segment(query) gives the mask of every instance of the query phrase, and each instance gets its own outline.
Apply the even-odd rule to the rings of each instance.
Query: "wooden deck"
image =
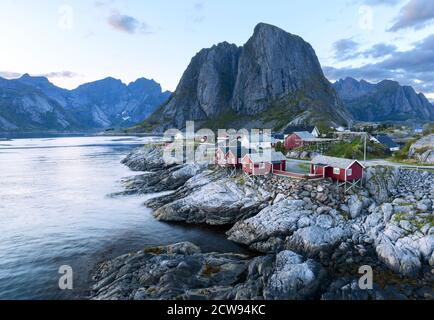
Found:
[[[298,173],[283,171],[275,171],[277,170],[273,171],[274,174],[280,176],[293,178],[303,180],[316,180],[323,179],[323,176],[321,175],[315,175]]]

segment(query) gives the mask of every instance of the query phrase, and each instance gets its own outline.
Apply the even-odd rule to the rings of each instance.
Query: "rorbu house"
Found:
[[[226,154],[226,166],[236,168],[241,168],[242,166],[242,160],[244,156],[251,153],[251,149],[244,148],[240,143],[235,147],[229,147],[229,148]]]
[[[286,137],[284,144],[285,149],[290,150],[291,150],[302,147],[311,143],[317,140],[312,134],[306,131],[302,131],[300,132],[295,132],[292,134]]]
[[[225,146],[218,146],[216,150],[215,162],[217,166],[218,165],[223,167],[227,165],[226,155],[229,149],[229,147]]]
[[[363,180],[365,166],[357,160],[355,160],[340,158],[324,156],[316,156],[311,162],[311,166],[310,170],[312,175],[321,175],[325,178],[331,178],[331,179],[344,184],[349,183],[353,185]]]
[[[275,171],[285,171],[286,167],[286,158],[281,152],[269,151],[270,152],[260,153],[246,154],[242,159],[242,167],[244,172],[248,174],[255,175],[267,175],[272,173]]]

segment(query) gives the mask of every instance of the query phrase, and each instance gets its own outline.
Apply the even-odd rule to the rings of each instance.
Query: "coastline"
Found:
[[[398,227],[389,221],[383,221],[386,199],[394,190],[398,173],[396,169],[380,169],[384,181],[371,181],[363,191],[340,199],[333,199],[333,186],[322,182],[315,184],[272,178],[268,182],[262,178],[247,182],[240,176],[229,176],[225,170],[194,165],[164,166],[159,148],[147,146],[134,151],[123,160],[124,164],[136,171],[146,171],[139,179],[126,180],[127,190],[141,194],[152,192],[157,185],[174,193],[149,200],[144,204],[154,210],[154,217],[165,222],[196,225],[201,224],[232,226],[226,234],[228,239],[246,246],[257,256],[253,258],[204,253],[192,243],[181,243],[157,247],[149,247],[99,264],[93,275],[92,299],[304,299],[410,299],[415,298],[430,299],[434,297],[434,289],[428,286],[431,280],[430,269],[434,229],[423,230],[426,235],[419,238],[425,242],[426,258],[418,258],[409,249],[384,237],[390,228],[396,231]],[[364,291],[358,288],[358,267],[371,264],[379,281],[371,291]],[[398,211],[402,205],[398,202],[391,204],[392,208]],[[143,278],[144,274],[152,274],[157,272],[159,276]],[[189,284],[187,279],[197,279]],[[285,195],[284,189],[292,190]],[[314,278],[306,276],[314,273]]]

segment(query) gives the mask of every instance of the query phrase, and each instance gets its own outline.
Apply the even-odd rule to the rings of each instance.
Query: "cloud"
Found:
[[[337,41],[333,43],[333,47],[334,53],[336,59],[341,61],[355,58],[358,54],[359,44],[353,40],[351,39],[342,39]]]
[[[404,29],[408,28],[421,29],[433,21],[434,17],[434,0],[410,0],[410,2],[402,8],[394,24],[388,31],[395,32]]]
[[[39,77],[54,78],[74,78],[80,76],[76,73],[71,71],[60,71],[58,72],[51,72],[39,74],[34,74],[33,76]],[[19,78],[23,76],[23,73],[7,71],[0,71],[0,77],[2,77],[8,79],[15,79]]]
[[[22,73],[7,71],[0,71],[0,77],[8,79],[13,79],[18,78],[22,76]]]
[[[365,57],[380,58],[387,56],[396,52],[398,48],[394,45],[387,44],[381,43],[377,43],[379,44],[376,44],[371,48],[362,52],[361,54]]]
[[[39,75],[45,77],[50,78],[73,78],[78,76],[78,74],[74,72],[70,71],[62,71],[58,72],[51,72],[44,74]]]
[[[122,32],[130,34],[142,33],[143,34],[148,34],[152,33],[149,26],[144,22],[142,22],[135,18],[135,17],[123,14],[117,11],[113,11],[107,20],[109,25],[116,30]]]
[[[430,102],[434,102],[434,92],[430,93],[427,93],[426,96],[430,101]]]
[[[385,59],[377,63],[372,63],[364,65],[360,67],[349,67],[341,68],[325,67],[324,71],[328,78],[332,80],[337,80],[349,76],[356,78],[361,78],[372,81],[380,81],[386,79],[390,79],[398,81],[404,84],[412,85],[421,92],[434,92],[434,65],[434,35],[430,35],[421,41],[414,44],[412,49],[405,51],[396,51]]]
[[[372,58],[376,59],[385,57],[394,53],[397,51],[397,46],[389,44],[381,43],[376,44],[370,48],[365,50],[360,50],[360,44],[351,39],[342,39],[333,43],[334,58],[340,61],[346,61],[351,59],[362,58]]]

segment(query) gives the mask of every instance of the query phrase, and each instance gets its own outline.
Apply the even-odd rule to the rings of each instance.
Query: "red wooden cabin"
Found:
[[[337,181],[346,182],[351,182],[355,181],[362,180],[364,173],[365,166],[356,160],[323,156],[316,156],[311,162],[311,174],[321,175],[325,178],[330,178]]]
[[[311,133],[307,132],[294,132],[294,133],[285,138],[284,145],[285,149],[290,150],[296,149],[297,148],[302,147],[307,144],[314,140],[315,138]]]
[[[275,171],[285,171],[286,167],[286,158],[283,154],[279,152],[272,151],[268,154],[257,154],[259,153],[245,155],[242,159],[242,165],[243,171],[249,174],[256,175],[266,175],[271,173]]]

